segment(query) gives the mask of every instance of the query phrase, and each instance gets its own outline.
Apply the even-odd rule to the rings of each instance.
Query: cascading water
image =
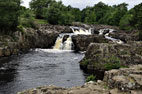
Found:
[[[60,34],[56,41],[54,46],[53,49],[64,50],[72,50],[73,46],[72,37],[71,39],[72,34],[64,33],[62,34]],[[67,41],[63,41],[65,35],[66,35],[70,36],[65,40]]]
[[[73,33],[64,33],[60,34],[56,41],[54,46],[53,49],[64,50],[72,50],[73,49],[73,45],[74,45],[72,41],[72,36],[75,35],[91,35],[92,34],[91,31],[91,27],[89,30],[83,29],[85,28],[75,27],[69,27],[72,29]],[[64,41],[63,42],[65,35],[66,35],[70,36]]]
[[[73,44],[71,36],[70,35],[64,43],[63,51],[64,50],[72,50]]]
[[[63,43],[63,37],[61,36],[59,36],[56,41],[54,46],[53,49],[62,49],[63,45],[62,41]]]
[[[108,39],[114,42],[115,43],[122,44],[124,42],[119,39],[116,39],[109,36],[109,32],[110,33],[115,31],[112,29],[100,29],[99,31],[99,35],[102,35],[106,32],[104,31],[109,31],[105,33],[107,34],[104,35],[106,39]]]
[[[77,34],[84,35],[91,35],[92,33],[91,28],[88,30],[87,30],[83,28],[77,27],[72,27],[74,26],[70,27],[75,35],[79,35]]]

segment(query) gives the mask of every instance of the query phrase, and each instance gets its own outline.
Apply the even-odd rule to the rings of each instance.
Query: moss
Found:
[[[96,77],[97,76],[91,75],[87,77],[86,82],[92,81],[96,81]]]

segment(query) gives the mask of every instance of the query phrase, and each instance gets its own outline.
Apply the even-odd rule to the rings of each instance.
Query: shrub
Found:
[[[86,82],[92,81],[96,81],[96,77],[97,76],[91,75],[87,77]]]

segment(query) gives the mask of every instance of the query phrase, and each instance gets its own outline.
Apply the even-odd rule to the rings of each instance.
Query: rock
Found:
[[[131,94],[134,94],[134,91],[132,90],[142,90],[142,65],[135,65],[133,66],[129,67],[131,68],[125,68],[117,70],[106,71],[105,73],[104,80],[108,84],[110,88],[117,88],[121,91],[125,91],[125,92],[127,91],[128,92],[132,91],[133,93]],[[135,94],[137,94],[136,92]],[[142,91],[141,92],[142,94]]]
[[[110,41],[106,39],[102,36],[96,35],[74,35],[76,36],[72,36],[72,40],[74,44],[75,47],[74,47],[76,51],[86,51],[90,43],[106,43]]]
[[[0,44],[1,44],[0,47],[0,56],[8,56],[18,54],[20,52],[28,51],[29,49],[34,48],[51,48],[54,44],[56,40],[57,36],[58,38],[59,33],[56,32],[58,31],[53,30],[55,31],[46,30],[42,29],[44,30],[42,32],[39,28],[39,30],[35,30],[30,28],[26,29],[24,29],[25,31],[23,33],[19,32],[12,33],[14,34],[11,36],[5,35],[7,36],[5,40],[4,38],[6,37],[4,36],[0,36],[0,38],[4,40],[1,40]],[[6,41],[7,40],[9,41]]]
[[[119,30],[119,32],[113,32],[108,35],[116,39],[119,39],[125,42],[125,43],[131,41],[138,41],[139,40],[138,31],[123,31]]]
[[[96,72],[101,71],[101,72],[104,71],[117,68],[123,67],[127,67],[128,65],[137,64],[142,64],[142,50],[141,45],[142,47],[142,42],[133,42],[128,44],[123,44],[107,43],[91,43],[88,48],[86,52],[85,56],[83,60],[81,60],[80,65],[83,70],[88,71]]]
[[[69,37],[69,35],[64,35],[63,40],[63,44]]]

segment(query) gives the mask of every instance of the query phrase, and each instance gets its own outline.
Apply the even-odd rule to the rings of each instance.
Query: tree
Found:
[[[55,24],[59,24],[60,22],[61,14],[61,10],[60,12],[61,4],[63,3],[59,2],[55,2],[51,5],[50,6],[47,10],[47,12],[46,17],[49,23],[55,25]]]
[[[38,19],[44,18],[44,12],[46,11],[43,11],[47,9],[45,8],[48,8],[50,5],[51,4],[56,1],[54,0],[32,0],[30,3],[30,5],[31,9],[35,12],[36,18],[40,18]]]
[[[15,31],[17,27],[18,23],[18,18],[20,14],[20,2],[22,1],[18,0],[0,0],[0,31],[5,33],[9,33],[4,31]]]

